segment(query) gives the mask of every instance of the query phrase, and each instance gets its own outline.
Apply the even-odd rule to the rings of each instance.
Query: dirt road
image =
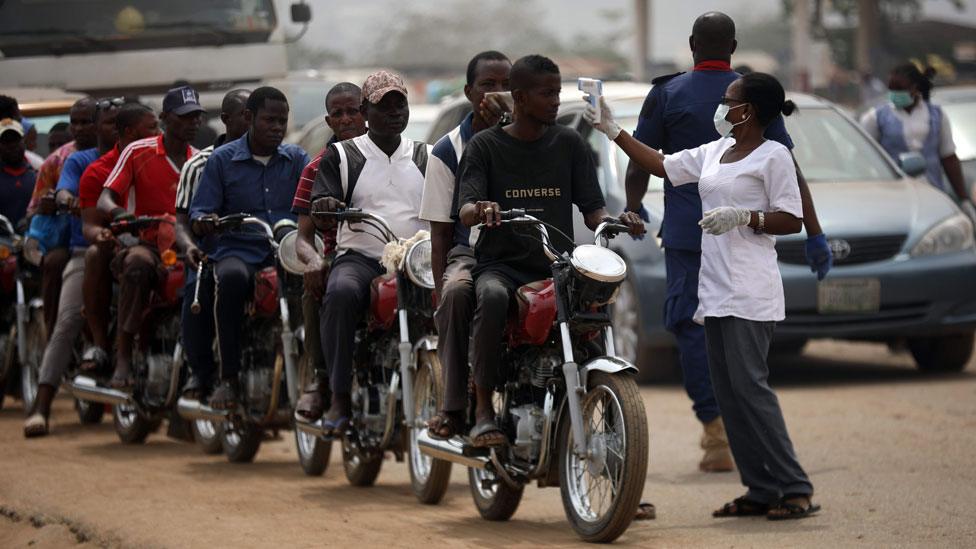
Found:
[[[110,421],[95,427],[80,427],[67,399],[58,401],[50,438],[25,441],[21,433],[22,413],[16,401],[7,403],[0,416],[0,547],[57,547],[67,545],[165,547],[378,547],[560,547],[578,544],[564,517],[557,490],[530,487],[514,520],[503,524],[481,521],[471,503],[464,472],[456,467],[445,502],[435,507],[418,505],[411,494],[406,464],[387,461],[376,487],[365,489],[348,486],[336,453],[324,478],[305,477],[298,465],[291,432],[264,444],[253,465],[233,465],[220,456],[203,456],[194,446],[155,434],[144,447],[119,444]],[[823,513],[805,521],[772,524],[764,519],[712,520],[709,511],[742,492],[735,474],[704,475],[696,471],[698,428],[686,396],[678,385],[643,388],[651,435],[651,455],[645,495],[658,506],[658,520],[634,524],[618,543],[646,547],[843,546],[974,546],[976,532],[976,364],[962,374],[942,376],[919,375],[907,355],[892,355],[884,346],[829,343],[813,344],[803,358],[776,361],[772,381],[777,388],[800,459],[812,477]]]

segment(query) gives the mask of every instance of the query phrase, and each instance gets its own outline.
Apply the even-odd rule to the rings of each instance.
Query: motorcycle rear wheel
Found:
[[[474,503],[482,518],[491,521],[506,521],[512,517],[519,507],[524,491],[524,485],[514,488],[487,470],[470,468],[468,470],[469,485]]]
[[[209,455],[214,455],[222,453],[223,449],[223,441],[221,425],[212,421],[203,419],[191,420],[190,424],[194,439],[204,454]]]
[[[124,405],[117,405],[113,407],[113,420],[116,432],[121,442],[125,444],[141,444],[145,442],[146,438],[160,426],[161,422],[161,418],[154,418],[145,416],[133,407]]]
[[[419,501],[426,504],[436,504],[441,501],[447,490],[450,480],[452,463],[445,460],[435,459],[422,453],[417,443],[418,430],[425,429],[426,424],[438,411],[443,401],[443,391],[441,386],[442,374],[442,366],[435,352],[429,351],[421,354],[414,382],[415,425],[409,426],[409,468],[413,492]]]
[[[593,372],[589,374],[587,392],[581,403],[584,425],[588,441],[588,457],[580,458],[573,450],[573,435],[569,418],[562,422],[559,439],[559,453],[560,493],[566,515],[576,533],[585,541],[606,543],[614,540],[626,531],[635,516],[645,482],[648,456],[648,436],[645,409],[633,375]]]
[[[364,457],[351,447],[344,437],[342,447],[343,451],[343,463],[345,474],[351,485],[359,487],[368,487],[374,484],[381,470],[383,463],[383,457],[382,452],[374,456]]]
[[[97,424],[101,423],[105,412],[105,406],[104,404],[76,399],[74,399],[74,407],[78,416],[80,423],[84,425]]]
[[[263,430],[251,422],[245,422],[239,427],[231,429],[226,423],[221,429],[222,446],[228,461],[234,463],[249,463],[253,461],[260,447],[263,436]]]

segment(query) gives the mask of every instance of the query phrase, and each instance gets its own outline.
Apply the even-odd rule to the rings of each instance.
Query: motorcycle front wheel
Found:
[[[426,504],[438,504],[447,491],[450,479],[452,463],[445,460],[435,459],[421,452],[417,440],[418,433],[426,427],[427,422],[436,414],[443,400],[441,383],[442,377],[442,368],[436,353],[428,351],[421,354],[414,382],[414,398],[415,418],[414,425],[409,426],[409,467],[413,491],[419,501]]]
[[[38,390],[39,374],[47,337],[43,319],[43,311],[35,308],[30,314],[31,316],[26,327],[26,350],[25,354],[26,362],[21,365],[21,393],[25,412],[29,412],[33,409]]]
[[[159,426],[161,422],[161,418],[155,418],[147,417],[140,413],[135,407],[127,405],[117,405],[113,407],[113,419],[116,431],[120,441],[126,444],[140,444],[144,443],[149,434],[155,431]],[[96,407],[98,404],[89,404]]]
[[[648,453],[648,437],[645,409],[633,376],[624,374],[613,375],[602,372],[591,372],[588,379],[587,392],[581,403],[587,450],[586,456],[579,456],[575,451],[571,423],[568,417],[562,422],[559,443],[560,490],[565,513],[573,528],[582,539],[589,542],[611,542],[627,530],[635,515],[645,483]]]
[[[321,437],[303,432],[296,427],[294,431],[295,441],[301,467],[307,476],[322,476],[327,469],[330,461],[332,446],[332,442],[324,440]],[[301,356],[299,367],[299,387],[304,388],[313,380],[314,372],[312,366],[309,362],[307,352]]]

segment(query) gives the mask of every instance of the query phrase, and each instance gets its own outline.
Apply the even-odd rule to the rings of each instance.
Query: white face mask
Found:
[[[721,138],[729,137],[734,127],[746,122],[749,118],[745,118],[741,121],[734,124],[725,119],[730,110],[744,106],[748,103],[744,103],[734,106],[736,107],[731,107],[721,102],[716,109],[713,119],[714,127]]]

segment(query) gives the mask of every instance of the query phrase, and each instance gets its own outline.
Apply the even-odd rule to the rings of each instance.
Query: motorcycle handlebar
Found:
[[[397,236],[387,221],[380,216],[362,210],[358,208],[345,208],[345,209],[334,211],[316,211],[310,214],[314,217],[326,217],[335,218],[336,222],[357,223],[364,222],[372,225],[382,232],[387,241],[397,241]]]
[[[173,220],[160,216],[140,216],[133,219],[128,219],[117,221],[110,223],[109,228],[114,234],[118,234],[131,231],[139,230],[163,223],[174,224]]]

